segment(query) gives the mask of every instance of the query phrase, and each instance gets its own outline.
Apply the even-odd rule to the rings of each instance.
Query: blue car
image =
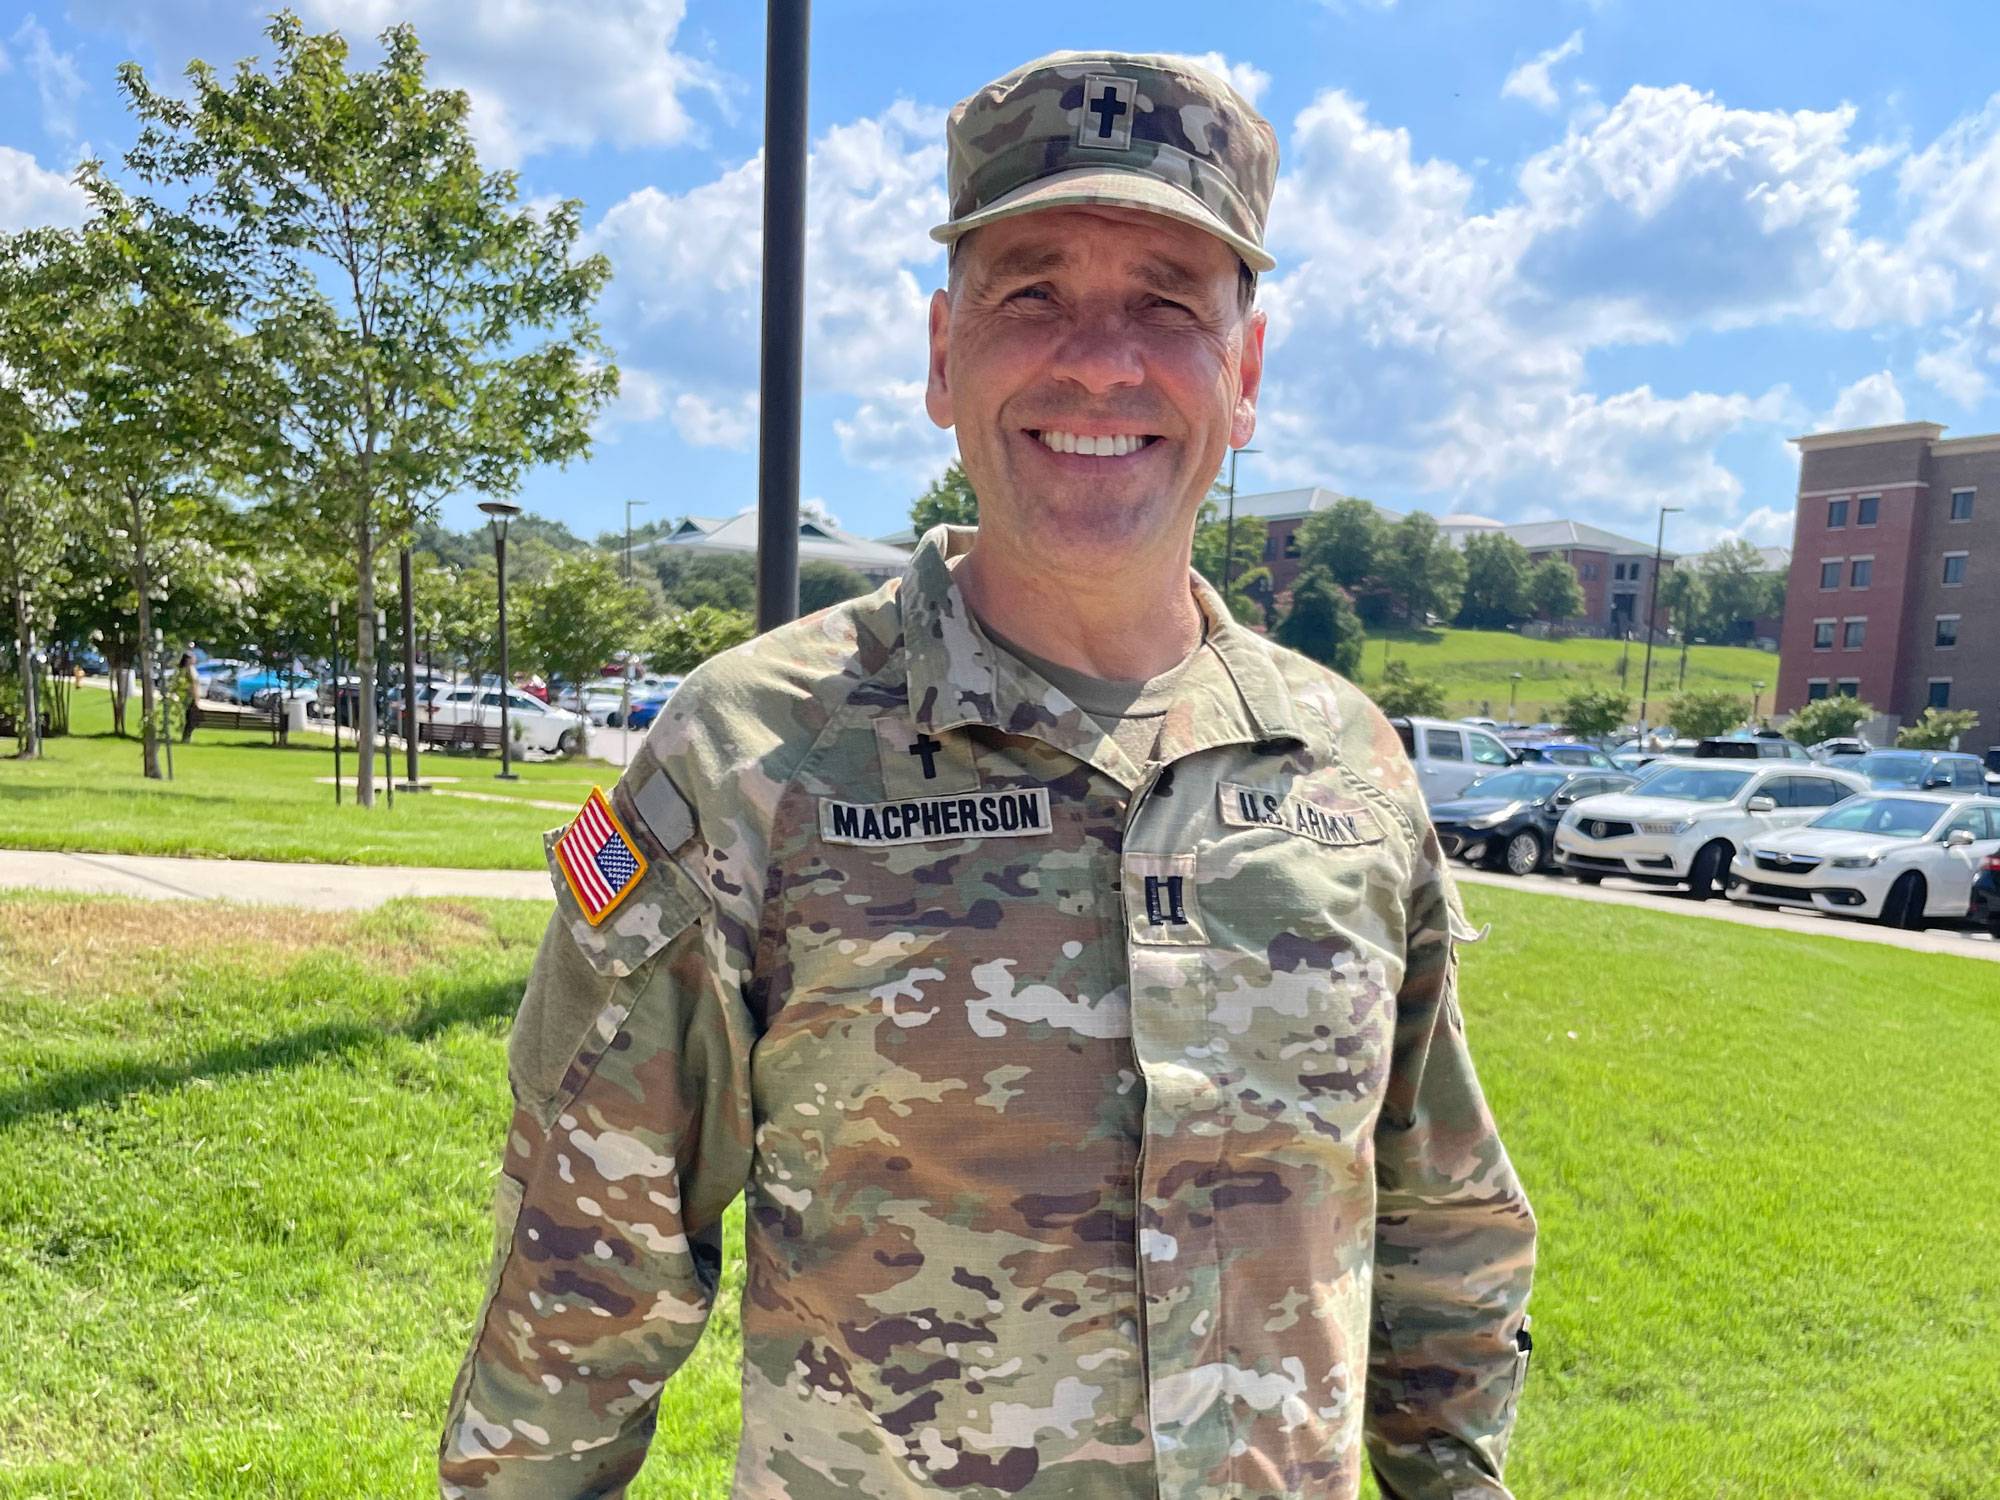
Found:
[[[1842,767],[1866,778],[1875,790],[1946,790],[1978,794],[1985,791],[1985,769],[1978,755],[1927,750],[1878,750],[1844,762]]]
[[[632,704],[627,721],[627,727],[635,729],[644,729],[649,727],[668,700],[668,696],[657,696],[637,700]]]
[[[318,685],[313,677],[297,670],[281,671],[267,669],[262,671],[240,673],[223,685],[238,704],[255,704],[259,697],[284,689],[293,696],[308,696],[316,694]]]

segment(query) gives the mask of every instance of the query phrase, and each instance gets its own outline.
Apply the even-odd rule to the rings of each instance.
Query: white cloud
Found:
[[[1200,54],[1168,54],[1180,61],[1194,65],[1223,79],[1254,106],[1272,79],[1268,73],[1249,63],[1232,63],[1219,50]]]
[[[834,127],[814,142],[809,163],[806,376],[808,391],[854,398],[853,418],[835,422],[843,450],[854,463],[893,468],[931,467],[940,445],[921,409],[928,290],[942,279],[942,252],[926,231],[944,216],[942,113],[900,101],[877,116]],[[589,234],[590,246],[611,256],[615,276],[604,306],[605,323],[624,360],[653,371],[673,369],[673,392],[650,411],[653,419],[670,415],[685,437],[698,432],[732,447],[754,427],[754,407],[742,404],[758,383],[762,160],[756,157],[681,195],[644,188],[613,206]]]
[[[58,51],[34,14],[27,14],[10,38],[12,48],[24,61],[37,90],[44,128],[53,139],[74,143],[77,133],[75,113],[77,103],[87,90],[72,53]]]
[[[757,392],[740,393],[730,399],[717,401],[693,392],[683,391],[674,398],[672,409],[673,425],[683,440],[693,446],[710,446],[739,451],[748,450],[757,433],[759,404]]]
[[[1834,431],[1898,423],[1905,420],[1906,412],[1904,400],[1891,371],[1885,369],[1862,378],[1841,390],[1831,410],[1815,424],[1815,431]]]
[[[31,155],[10,146],[0,145],[0,229],[16,230],[47,225],[74,227],[84,222],[88,202],[83,191],[62,174],[42,168]]]
[[[1995,351],[1986,313],[1982,311],[1973,314],[1964,324],[1948,332],[1944,346],[1921,352],[1914,363],[1917,376],[1960,407],[1972,408],[1984,399],[1991,386],[1986,367],[1994,363]]]
[[[1548,112],[1558,108],[1559,97],[1551,79],[1551,72],[1556,65],[1582,52],[1582,31],[1576,30],[1558,46],[1541,53],[1512,70],[1504,80],[1500,92],[1502,97],[1519,98]]]

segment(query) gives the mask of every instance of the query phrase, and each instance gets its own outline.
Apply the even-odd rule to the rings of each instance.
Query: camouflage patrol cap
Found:
[[[1059,206],[1104,205],[1161,213],[1220,237],[1255,271],[1268,271],[1276,264],[1261,244],[1278,162],[1274,129],[1225,81],[1183,59],[1169,56],[1097,52],[1062,52],[1043,57],[982,88],[953,109],[947,126],[950,221],[932,229],[932,238],[948,245],[980,225],[1033,210]]]

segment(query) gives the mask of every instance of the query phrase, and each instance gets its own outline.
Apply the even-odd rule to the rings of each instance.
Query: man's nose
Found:
[[[1136,331],[1122,312],[1107,310],[1075,317],[1058,345],[1052,364],[1053,375],[1076,384],[1094,395],[1144,383],[1144,367]]]

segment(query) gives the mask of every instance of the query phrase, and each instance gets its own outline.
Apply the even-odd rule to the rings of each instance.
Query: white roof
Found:
[[[1237,495],[1233,510],[1238,518],[1250,517],[1269,521],[1302,518],[1315,512],[1327,510],[1340,501],[1351,497],[1316,486],[1305,488]],[[1384,519],[1392,522],[1402,519],[1401,514],[1375,504],[1374,509]],[[1226,517],[1230,508],[1225,498],[1216,502],[1218,516]]]
[[[829,560],[877,576],[900,574],[909,562],[909,551],[905,548],[867,539],[803,516],[799,524],[799,556],[801,561]],[[681,548],[697,552],[756,553],[758,518],[754,507],[725,519],[687,516],[671,535],[647,544],[648,548]]]

